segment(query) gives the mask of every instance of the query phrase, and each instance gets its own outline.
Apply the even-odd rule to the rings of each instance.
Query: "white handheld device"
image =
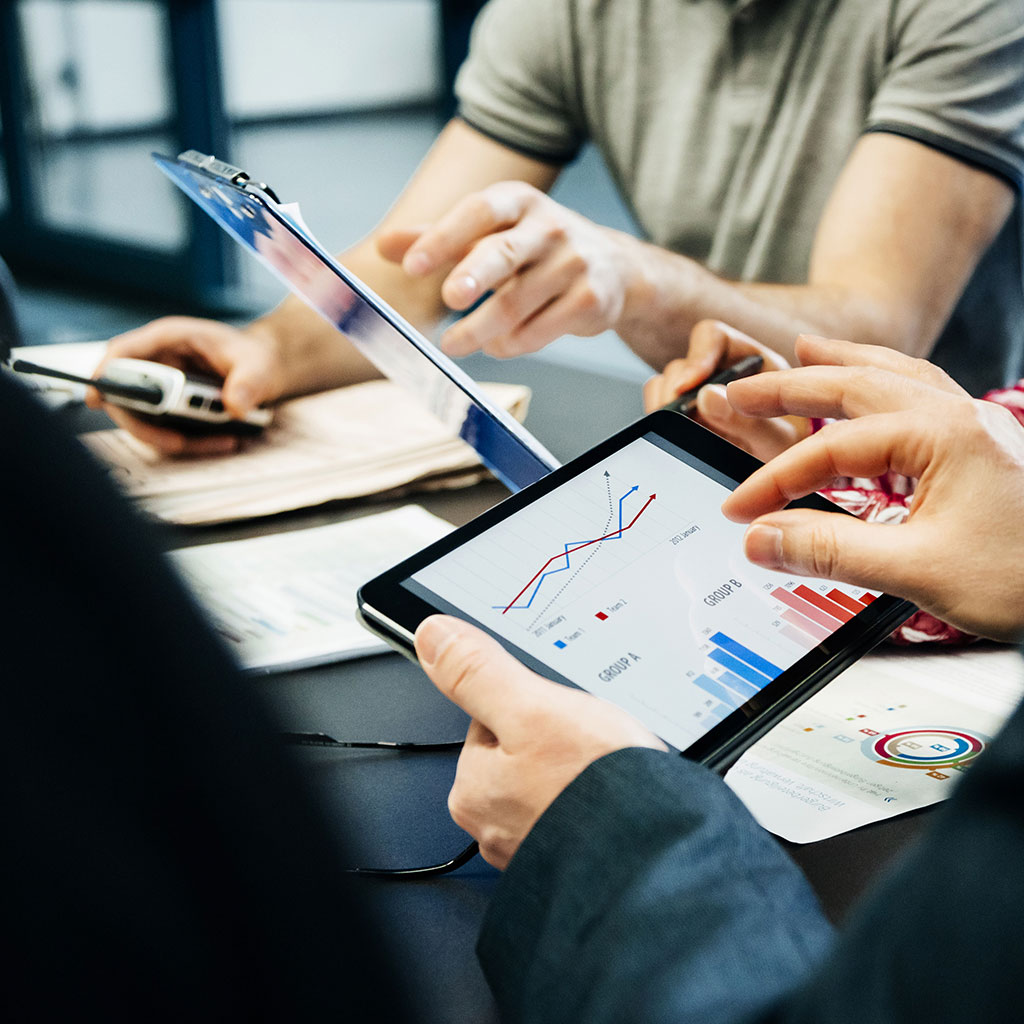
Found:
[[[97,388],[109,402],[150,420],[188,432],[226,431],[244,433],[257,433],[270,423],[273,414],[267,409],[254,409],[242,419],[234,419],[224,407],[220,385],[215,379],[195,374],[187,374],[180,369],[156,362],[121,357],[106,364],[103,376],[91,379],[17,359],[12,365],[14,371],[48,376],[80,383]]]

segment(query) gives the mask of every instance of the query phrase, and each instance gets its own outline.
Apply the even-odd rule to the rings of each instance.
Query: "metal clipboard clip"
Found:
[[[273,190],[265,183],[252,181],[249,174],[242,169],[229,164],[211,155],[204,154],[195,150],[188,150],[179,154],[177,160],[190,165],[217,179],[233,186],[244,187],[250,185],[262,191],[276,203],[281,202]]]

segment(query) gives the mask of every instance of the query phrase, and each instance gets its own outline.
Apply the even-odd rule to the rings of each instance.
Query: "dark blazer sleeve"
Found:
[[[924,836],[858,907],[826,961],[805,986],[774,1010],[771,1021],[807,1024],[823,1022],[974,1021],[996,1024],[1024,1019],[1021,996],[1024,955],[1024,710],[1021,706],[936,815]]]
[[[524,842],[506,871],[484,925],[477,951],[506,1021],[612,1021],[733,1022],[775,1001],[799,984],[824,956],[833,934],[802,874],[716,775],[673,754],[630,748],[596,761],[559,796]]]
[[[862,903],[834,942],[801,875],[716,776],[670,755],[644,750],[624,750],[594,763],[552,805],[513,859],[487,918],[477,950],[507,1021],[771,1022],[777,1024],[855,1024],[921,1020],[1020,1021],[1020,984],[1024,971],[1024,707],[1020,708],[940,811],[923,837]]]

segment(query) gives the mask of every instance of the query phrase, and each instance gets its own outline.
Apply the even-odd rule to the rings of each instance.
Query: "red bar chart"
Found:
[[[843,624],[851,620],[857,612],[862,611],[873,599],[872,595],[864,594],[862,598],[855,598],[834,587],[825,593],[818,592],[802,583],[789,590],[778,586],[770,592],[784,607],[779,617],[788,624],[782,629],[789,638],[804,645],[814,646],[824,640]],[[795,637],[792,631],[799,631]]]

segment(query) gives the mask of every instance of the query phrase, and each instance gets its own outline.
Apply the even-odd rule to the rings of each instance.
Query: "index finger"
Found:
[[[460,260],[472,245],[481,238],[518,222],[538,193],[530,187],[518,182],[502,182],[460,200],[453,208],[430,227],[426,228],[405,254],[402,265],[408,274],[422,276]]]
[[[871,366],[917,380],[921,383],[960,396],[969,394],[943,370],[927,360],[910,356],[885,346],[862,344],[804,334],[797,338],[796,353],[802,365]]]
[[[953,397],[945,392],[908,377],[872,366],[806,366],[784,371],[767,372],[727,384],[727,395],[734,408],[745,415],[765,417],[792,414],[808,417],[851,419],[869,414],[913,409],[923,403]]]
[[[722,513],[735,522],[749,522],[761,515],[782,509],[791,501],[819,490],[840,477],[877,477],[891,469],[908,477],[919,477],[931,461],[934,447],[934,412],[926,409],[881,414],[863,419],[833,423],[781,453],[742,482],[723,502]]]

